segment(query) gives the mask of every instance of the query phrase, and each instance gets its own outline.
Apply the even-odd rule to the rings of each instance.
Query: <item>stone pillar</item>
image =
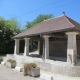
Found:
[[[45,57],[45,40],[43,38],[43,47],[42,45],[43,49],[41,50],[43,50],[42,53],[42,58],[44,61]]]
[[[75,32],[68,32],[66,33],[68,36],[68,37],[67,41],[68,39],[67,44],[67,61],[68,63],[73,65],[77,64],[77,49],[76,44],[77,46],[76,41],[76,35],[79,33]]]
[[[27,56],[29,55],[29,39],[31,38],[25,38],[25,43],[24,54],[22,55]]]
[[[47,36],[47,35],[43,36],[44,37],[44,47],[45,47],[45,49],[43,54],[44,54],[44,59],[49,59],[49,38],[50,36]],[[45,54],[44,53],[45,53]]]
[[[38,48],[37,48],[39,55],[40,53],[40,41],[38,41]]]
[[[17,39],[14,39],[15,41],[14,53],[14,55],[20,54],[19,53],[19,41],[21,40]]]

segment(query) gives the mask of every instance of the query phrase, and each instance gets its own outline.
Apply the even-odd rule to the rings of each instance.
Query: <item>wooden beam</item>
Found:
[[[39,41],[43,39],[41,38],[31,38],[31,40],[35,41]]]
[[[48,36],[58,38],[64,38],[66,36],[56,35],[52,34],[48,34]]]

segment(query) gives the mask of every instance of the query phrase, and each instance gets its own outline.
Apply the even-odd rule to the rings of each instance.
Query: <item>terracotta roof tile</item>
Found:
[[[21,33],[20,33],[13,37],[14,38],[18,38],[28,36],[34,35],[41,34],[48,32],[55,32],[60,30],[69,29],[69,28],[72,29],[78,26],[80,29],[80,24],[68,17],[64,15],[62,16],[50,19],[43,21],[32,27],[26,30]]]

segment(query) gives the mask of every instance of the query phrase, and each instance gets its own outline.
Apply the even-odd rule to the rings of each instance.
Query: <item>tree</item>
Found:
[[[21,31],[20,28],[21,24],[20,26],[20,23],[14,18],[11,19],[6,21],[6,24],[8,28],[9,26],[10,30],[14,31],[15,34],[19,33]]]
[[[18,29],[17,21],[13,19],[9,20],[5,20],[4,18],[0,17],[0,53],[8,53],[6,52],[11,53],[14,51],[14,40],[10,39],[13,38],[11,37],[19,33],[20,31],[19,27]]]
[[[36,16],[36,20],[35,18],[32,22],[27,22],[26,26],[27,28],[27,29],[41,22],[45,19],[49,19],[54,17],[53,14],[50,14],[46,15],[40,14],[37,18]]]

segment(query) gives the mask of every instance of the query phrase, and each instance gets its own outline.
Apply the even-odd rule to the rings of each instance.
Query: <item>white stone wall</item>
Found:
[[[76,76],[80,77],[80,73],[79,69],[80,71],[80,66],[79,65],[77,66],[68,65],[67,62],[56,61],[47,59],[45,61],[40,58],[24,57],[16,55],[15,57],[14,54],[12,58],[12,55],[8,55],[7,57],[9,57],[6,59],[11,58],[9,59],[14,58],[15,59],[18,65],[24,63],[33,62],[37,63],[38,67],[40,67],[40,69],[41,69],[52,72],[58,74],[60,74],[69,76],[73,76],[76,77],[74,76],[78,77]]]

